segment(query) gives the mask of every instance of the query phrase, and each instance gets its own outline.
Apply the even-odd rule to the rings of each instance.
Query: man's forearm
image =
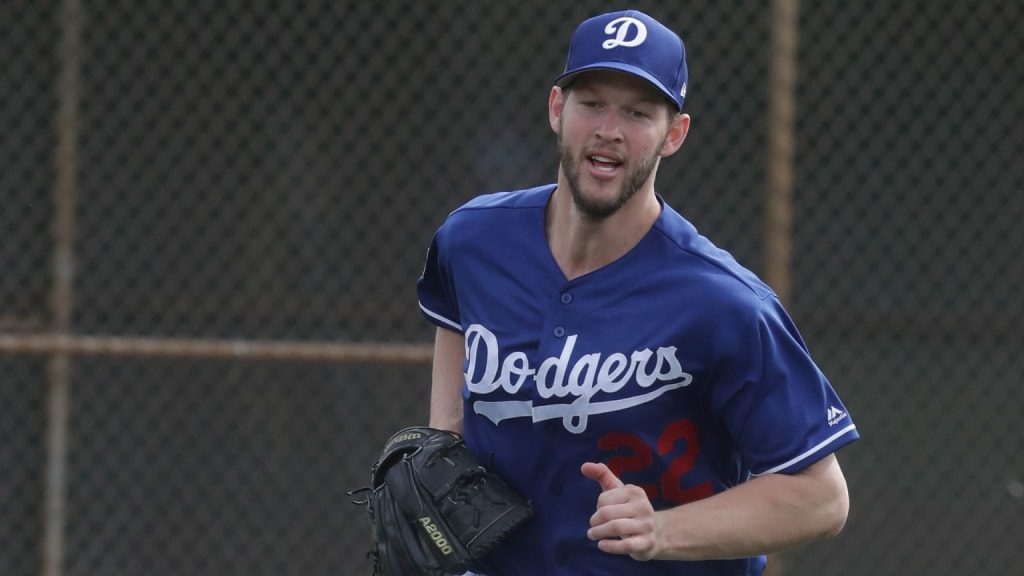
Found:
[[[436,332],[432,376],[429,425],[434,428],[449,430],[462,434],[463,422],[463,412],[461,392],[463,381],[462,367],[465,355],[463,335],[454,331],[438,328]]]
[[[747,557],[770,553],[837,534],[845,524],[849,503],[845,480],[833,454],[795,475],[774,474],[757,478],[709,498],[655,513],[657,542],[653,558],[697,560]]]

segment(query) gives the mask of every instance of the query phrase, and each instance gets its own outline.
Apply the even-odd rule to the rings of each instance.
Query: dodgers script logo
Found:
[[[634,18],[628,17],[620,17],[609,22],[605,28],[605,33],[609,35],[615,35],[615,37],[604,41],[601,46],[605,49],[611,49],[619,46],[632,47],[638,46],[646,40],[647,34],[647,29],[643,22]],[[630,39],[631,33],[634,29],[635,32]]]
[[[533,380],[538,395],[545,400],[573,398],[571,401],[534,406],[532,400],[476,401],[472,404],[474,412],[487,418],[497,425],[505,419],[529,417],[535,422],[561,418],[566,431],[577,434],[586,430],[590,416],[623,410],[649,402],[670,391],[688,386],[692,383],[692,375],[683,371],[674,346],[660,347],[653,351],[647,348],[626,354],[621,352],[584,354],[570,364],[579,335],[568,335],[560,355],[543,360],[539,367],[533,368],[524,352],[512,352],[502,359],[499,355],[500,346],[495,334],[480,324],[471,324],[465,332],[466,350],[468,361],[464,375],[468,389],[474,394],[487,395],[500,389],[509,394],[516,394],[529,379]],[[599,393],[612,394],[621,391],[631,382],[640,389],[637,394],[612,400],[592,401]]]

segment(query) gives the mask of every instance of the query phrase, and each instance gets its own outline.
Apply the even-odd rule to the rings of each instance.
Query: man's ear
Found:
[[[677,152],[682,145],[686,138],[690,127],[690,116],[687,114],[677,114],[672,118],[665,141],[659,154],[662,157],[667,157],[672,155]]]
[[[552,129],[556,134],[560,134],[561,118],[567,96],[560,86],[554,86],[550,91],[548,104],[549,118],[549,122]]]

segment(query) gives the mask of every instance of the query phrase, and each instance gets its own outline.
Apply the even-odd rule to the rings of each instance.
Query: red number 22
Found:
[[[621,478],[623,474],[643,471],[653,466],[655,448],[660,456],[668,455],[680,439],[685,441],[684,452],[672,460],[660,477],[660,485],[652,483],[639,484],[652,500],[659,497],[672,503],[680,504],[702,499],[712,495],[713,491],[711,482],[703,482],[693,487],[683,488],[681,484],[682,477],[693,469],[700,450],[700,444],[697,428],[691,420],[681,420],[672,423],[665,428],[658,439],[656,447],[649,446],[638,434],[615,432],[604,434],[598,441],[598,449],[619,453],[623,451],[629,453],[613,456],[607,463],[612,472]]]

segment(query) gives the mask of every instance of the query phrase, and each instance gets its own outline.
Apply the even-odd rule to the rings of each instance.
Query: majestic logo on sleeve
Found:
[[[526,353],[514,352],[501,359],[499,355],[499,345],[496,335],[482,325],[472,324],[465,332],[466,349],[468,360],[465,377],[469,391],[485,396],[499,390],[512,394],[516,394],[529,379],[534,382],[538,395],[545,400],[567,400],[534,407],[532,400],[474,401],[472,410],[497,424],[510,418],[529,417],[535,422],[559,418],[568,432],[579,434],[587,428],[589,416],[623,410],[649,402],[672,390],[689,386],[693,380],[692,375],[683,371],[673,346],[636,350],[628,355],[620,352],[584,354],[570,364],[578,335],[567,336],[562,351],[558,356],[544,359],[537,368],[530,366]],[[609,400],[593,400],[600,393],[610,394],[621,392],[631,381],[639,389],[636,394]]]
[[[832,427],[834,426],[844,419],[848,417],[848,414],[844,411],[834,406],[830,406],[827,411],[827,415],[829,426]]]
[[[634,47],[641,44],[646,40],[647,34],[647,29],[644,23],[637,19],[629,17],[620,17],[609,22],[605,28],[605,33],[609,35],[615,35],[615,37],[604,41],[601,46],[605,49],[612,49],[619,46],[630,47]]]

